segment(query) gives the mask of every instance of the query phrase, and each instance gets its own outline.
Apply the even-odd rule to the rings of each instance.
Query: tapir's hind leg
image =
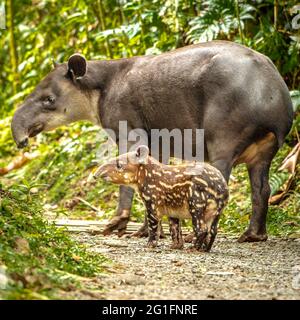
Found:
[[[219,218],[223,208],[223,206],[220,202],[219,206],[216,201],[211,199],[210,198],[207,202],[206,208],[200,221],[201,227],[203,229],[207,232],[202,244],[201,245],[201,249],[206,252],[210,251],[211,248],[214,242],[217,232]]]
[[[174,249],[182,249],[184,245],[184,242],[182,236],[181,224],[179,219],[170,217],[169,220],[170,231],[172,239],[172,244],[171,248]]]
[[[269,176],[269,170],[272,160],[278,149],[277,142],[273,134],[268,134],[265,138],[256,143],[256,145],[249,148],[244,155],[244,159],[247,164],[248,171],[250,179],[252,195],[252,213],[249,226],[246,232],[239,238],[239,242],[265,241],[267,239],[266,224],[266,220],[268,208],[268,200],[270,195]]]
[[[211,248],[213,244],[217,234],[218,228],[218,223],[222,209],[217,209],[217,211],[214,211],[208,214],[207,218],[210,219],[211,219],[210,227],[208,228],[208,232],[203,244],[204,250],[208,252]]]

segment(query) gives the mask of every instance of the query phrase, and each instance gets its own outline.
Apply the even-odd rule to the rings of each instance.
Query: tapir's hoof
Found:
[[[257,234],[252,232],[248,230],[243,234],[242,234],[238,240],[239,243],[246,242],[253,242],[266,241],[268,237],[266,233],[261,234]]]
[[[149,233],[148,235],[148,228],[147,224],[144,223],[138,230],[132,233],[127,236],[129,238],[135,237],[139,238],[148,237]]]
[[[125,236],[128,238],[136,237],[139,238],[148,237],[148,231],[149,230],[145,229],[140,228],[140,229],[128,235]]]
[[[125,234],[127,225],[129,220],[129,216],[130,214],[128,210],[123,210],[123,212],[119,215],[114,217],[107,225],[102,232],[104,236],[110,235],[115,230],[119,231],[118,232],[118,236],[120,237],[124,235]]]
[[[162,225],[160,224],[159,234],[159,238],[162,239],[166,238],[166,236],[163,229]]]
[[[203,253],[206,251],[201,248],[197,248],[194,246],[192,246],[186,249],[188,250],[185,250],[189,253]]]
[[[152,240],[148,241],[148,242],[146,246],[148,248],[153,248],[157,247],[157,241],[155,240]]]
[[[180,242],[175,242],[171,245],[171,249],[183,249],[184,245],[184,242],[182,241]]]
[[[139,229],[131,234],[130,234],[125,237],[130,238],[134,237],[141,238],[148,237],[149,233],[148,232],[148,226],[145,224],[143,224]],[[159,234],[160,238],[165,238],[165,235],[162,227],[160,227],[160,231]]]
[[[184,242],[187,243],[193,243],[194,239],[194,237],[195,237],[193,232],[191,233],[190,233],[184,237]]]

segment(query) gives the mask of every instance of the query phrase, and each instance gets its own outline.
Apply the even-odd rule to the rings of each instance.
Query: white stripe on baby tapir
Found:
[[[176,187],[185,186],[188,184],[188,185],[192,185],[193,183],[190,181],[186,181],[181,183],[173,184],[169,185],[161,181],[159,181],[159,184],[164,187],[168,189],[172,189]]]
[[[209,188],[207,188],[206,191],[211,194],[216,198],[219,199],[223,197],[223,194],[220,194],[220,195],[216,193],[213,189]]]
[[[144,194],[142,195],[145,200],[147,201],[151,199],[151,197]]]
[[[194,177],[194,181],[195,179],[196,181],[201,183],[205,185],[206,186],[208,186],[207,182],[204,180],[198,177]]]
[[[154,175],[162,176],[163,175],[159,172],[154,170],[152,171]]]

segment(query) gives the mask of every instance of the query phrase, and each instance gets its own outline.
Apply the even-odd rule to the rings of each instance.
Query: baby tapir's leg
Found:
[[[202,246],[205,252],[206,251],[209,252],[214,242],[215,238],[217,234],[217,230],[219,218],[220,215],[217,215],[217,216],[212,223],[211,227],[206,237]]]
[[[148,222],[147,215],[145,215],[144,223],[143,223],[142,227],[138,228],[140,229],[126,236],[128,238],[136,237],[140,238],[144,237],[148,237]],[[159,227],[159,236],[160,238],[164,238],[166,237],[163,230],[162,224],[160,222],[158,229]]]
[[[203,215],[203,210],[196,209],[192,214],[191,212],[192,218],[193,228],[195,236],[194,243],[195,248],[198,250],[203,250],[203,244],[206,238],[208,232],[206,227],[201,218]]]
[[[210,251],[214,241],[217,234],[217,230],[219,218],[222,210],[222,207],[218,206],[217,202],[213,199],[207,199],[207,204],[205,209],[201,221],[200,219],[201,228],[205,229],[207,232],[206,236],[202,244],[201,245],[201,249],[207,252]]]
[[[190,209],[190,213],[192,217],[193,227],[195,235],[195,239],[194,244],[197,250],[205,251],[209,251],[212,245],[216,235],[218,219],[219,215],[218,210],[218,206],[214,199],[210,199],[208,194],[195,188],[191,193],[190,198],[189,205]]]
[[[158,236],[158,232],[159,220],[158,218],[156,209],[153,203],[149,202],[145,202],[147,213],[148,227],[149,235],[147,247],[155,247],[157,246]]]
[[[189,210],[191,215],[195,239],[194,240],[194,244],[196,249],[201,250],[202,248],[202,243],[203,243],[205,239],[207,234],[207,230],[204,223],[203,218],[204,210],[205,212],[206,203],[204,194],[195,190],[193,190],[189,202]]]
[[[180,221],[179,219],[170,217],[169,220],[170,231],[172,239],[172,243],[173,241],[171,248],[174,249],[182,249],[184,245],[184,242],[182,236],[181,226]]]

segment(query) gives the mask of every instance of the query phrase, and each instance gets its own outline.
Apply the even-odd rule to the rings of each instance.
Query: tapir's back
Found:
[[[156,56],[148,56],[135,58],[135,62],[126,76],[126,86],[131,92],[131,98],[139,107],[139,112],[146,121],[149,128],[176,128],[180,129],[189,128],[202,128],[206,130],[208,135],[213,133],[216,124],[220,132],[230,129],[235,134],[243,129],[250,123],[254,132],[258,128],[269,130],[274,133],[280,143],[289,130],[292,122],[292,105],[288,89],[276,68],[269,58],[251,49],[232,42],[222,41],[214,41],[206,43],[188,46]]]

